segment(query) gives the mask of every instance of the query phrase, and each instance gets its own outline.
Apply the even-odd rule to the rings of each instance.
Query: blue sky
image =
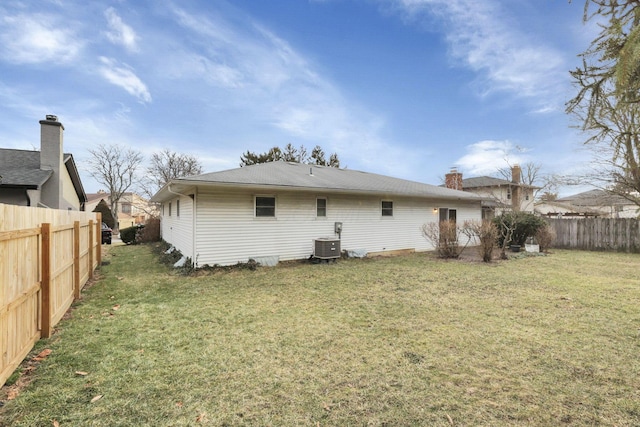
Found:
[[[455,166],[467,177],[493,174],[508,161],[542,163],[544,173],[577,173],[589,159],[581,144],[585,136],[569,126],[575,122],[564,113],[564,103],[576,93],[568,72],[580,62],[577,55],[586,48],[597,30],[582,23],[583,1],[556,0],[192,0],[168,1],[3,0],[0,6],[0,147],[39,150],[39,122],[47,114],[56,114],[65,127],[65,152],[74,153],[87,193],[101,189],[84,168],[88,149],[102,143],[116,143],[138,149],[147,156],[164,148],[197,156],[207,172],[237,167],[244,151],[264,152],[274,145],[322,146],[327,153],[337,152],[344,167],[440,185],[444,174]]]

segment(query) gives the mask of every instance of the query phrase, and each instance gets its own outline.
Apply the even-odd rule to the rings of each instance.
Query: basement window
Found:
[[[255,196],[255,217],[275,217],[275,197],[271,196],[265,197],[267,196]]]
[[[382,216],[385,217],[392,217],[393,215],[393,202],[391,201],[382,201],[381,206],[382,210],[381,211]]]

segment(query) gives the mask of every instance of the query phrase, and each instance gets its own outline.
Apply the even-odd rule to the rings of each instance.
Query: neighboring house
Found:
[[[145,223],[147,219],[153,216],[157,216],[157,207],[146,199],[133,192],[125,192],[120,199],[118,206],[118,220],[117,229],[121,229]],[[110,206],[111,194],[104,191],[98,191],[98,193],[91,193],[87,194],[87,198],[86,211],[93,211],[102,199]]]
[[[541,213],[548,216],[565,217],[569,218],[583,216],[591,216],[607,218],[637,218],[640,212],[638,205],[635,204],[621,196],[599,189],[595,189],[573,195],[557,199],[554,203],[562,207],[571,207],[568,212],[564,212],[560,209],[553,215],[554,212],[547,211],[543,211],[544,206],[535,208]]]
[[[522,183],[522,171],[520,165],[514,165],[511,169],[512,177],[511,181],[487,176],[475,177],[463,179],[462,174],[455,169],[445,175],[445,187],[472,193],[479,195],[486,199],[483,205],[483,219],[489,219],[506,211],[534,212],[534,192],[538,187],[533,186]]]
[[[0,203],[68,210],[85,210],[86,195],[72,154],[63,153],[63,139],[64,127],[54,115],[47,115],[45,120],[39,122],[41,126],[41,151],[34,151],[0,148]]]
[[[228,265],[271,257],[281,260],[306,259],[312,254],[314,239],[329,237],[341,240],[341,249],[375,254],[399,251],[426,251],[434,248],[421,234],[423,224],[445,219],[454,220],[461,224],[467,220],[481,220],[481,196],[416,182],[352,170],[278,161],[172,180],[150,199],[161,204],[161,227],[163,239],[172,244],[199,267],[206,265]]]
[[[607,211],[601,208],[579,206],[575,205],[569,202],[564,202],[556,200],[548,201],[535,202],[535,213],[541,216],[553,218],[577,218],[600,217],[607,217]]]

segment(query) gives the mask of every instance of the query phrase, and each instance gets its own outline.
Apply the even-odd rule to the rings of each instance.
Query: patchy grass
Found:
[[[34,380],[15,399],[7,401],[0,415],[0,424],[21,426],[66,425],[142,425],[165,426],[210,425],[434,425],[602,425],[631,426],[640,424],[640,284],[638,255],[559,251],[549,256],[529,257],[491,264],[438,260],[424,254],[368,260],[349,260],[331,264],[291,264],[273,268],[219,272],[199,277],[183,277],[157,263],[148,246],[120,246],[109,249],[110,264],[102,268],[103,279],[86,291],[83,300],[51,339],[40,341],[33,354],[52,349],[33,375]]]

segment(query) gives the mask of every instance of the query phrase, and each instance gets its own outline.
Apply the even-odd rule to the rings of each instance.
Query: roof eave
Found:
[[[327,192],[337,194],[385,195],[391,195],[434,199],[443,200],[452,200],[470,202],[480,202],[486,198],[475,195],[472,197],[467,193],[459,195],[441,195],[437,194],[392,192],[376,190],[366,190],[335,188],[325,188],[287,185],[276,185],[249,183],[211,182],[196,180],[174,179],[160,189],[150,200],[154,202],[163,202],[172,198],[176,195],[193,187],[222,188],[240,188],[251,190],[270,192],[275,191]],[[174,185],[173,189],[169,188]]]

